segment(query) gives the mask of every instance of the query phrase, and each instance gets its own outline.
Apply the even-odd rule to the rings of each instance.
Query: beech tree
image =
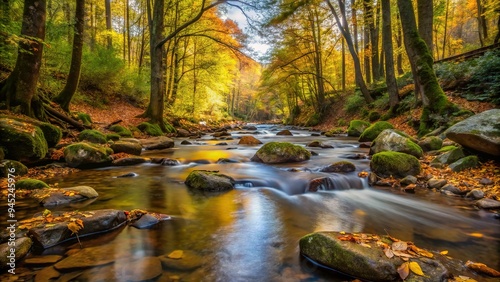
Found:
[[[383,46],[385,57],[385,63],[386,75],[385,77],[388,91],[391,110],[393,112],[395,111],[399,103],[399,99],[398,88],[396,81],[394,68],[393,49],[392,38],[392,34],[391,13],[390,0],[381,0],[382,10],[382,17],[383,23],[382,32]]]

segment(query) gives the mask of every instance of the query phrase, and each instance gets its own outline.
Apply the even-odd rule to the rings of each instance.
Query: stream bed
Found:
[[[159,256],[178,250],[195,254],[201,259],[201,266],[187,270],[166,270],[160,281],[177,278],[183,281],[344,281],[348,278],[336,273],[321,269],[300,257],[298,243],[300,237],[315,231],[338,231],[389,234],[394,237],[413,242],[420,247],[435,251],[447,250],[449,255],[458,259],[485,263],[493,268],[500,269],[500,221],[489,212],[473,210],[469,200],[441,195],[437,192],[417,190],[413,195],[393,189],[368,187],[365,179],[358,177],[360,171],[369,171],[369,159],[346,159],[352,154],[368,154],[368,149],[360,149],[356,138],[312,136],[310,131],[292,129],[293,136],[276,136],[276,132],[284,128],[270,125],[259,125],[256,132],[237,130],[231,132],[234,140],[214,140],[208,135],[196,140],[190,140],[194,145],[181,145],[182,138],[175,138],[175,148],[159,151],[145,151],[142,156],[178,159],[182,164],[177,166],[165,166],[154,164],[86,170],[69,175],[45,180],[50,186],[58,183],[59,188],[83,185],[92,186],[100,196],[88,206],[64,207],[58,210],[141,209],[170,215],[173,219],[163,222],[151,229],[141,230],[130,227],[124,227],[104,235],[82,239],[83,247],[100,246],[116,250],[108,255],[117,257],[128,256],[134,257]],[[306,162],[290,164],[266,165],[249,161],[260,146],[237,145],[239,136],[252,135],[263,142],[286,141],[305,146],[316,139],[335,148],[309,148],[319,154]],[[192,170],[217,170],[237,180],[236,189],[225,193],[211,194],[192,193],[183,182]],[[322,167],[341,160],[348,160],[356,165],[356,171],[348,174],[324,173],[318,171]],[[28,199],[17,202],[16,216],[21,220],[44,210]],[[328,176],[332,179],[332,187],[325,187],[317,192],[306,192],[311,179]],[[69,249],[78,247],[78,243],[70,242],[36,253],[41,254],[63,254]],[[93,281],[92,272],[88,271],[73,281]],[[137,173],[136,177],[116,178],[130,172]],[[222,157],[235,162],[216,163]],[[2,213],[0,220],[6,223],[6,215]]]

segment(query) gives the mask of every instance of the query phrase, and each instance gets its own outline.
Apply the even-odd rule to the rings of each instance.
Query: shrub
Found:
[[[353,95],[352,95],[347,98],[346,103],[344,107],[345,111],[349,114],[353,114],[359,112],[361,108],[363,108],[364,107],[366,103],[364,99],[358,91]]]
[[[370,122],[373,122],[379,119],[380,119],[381,116],[380,113],[376,112],[377,111],[373,111],[369,113],[368,117]]]

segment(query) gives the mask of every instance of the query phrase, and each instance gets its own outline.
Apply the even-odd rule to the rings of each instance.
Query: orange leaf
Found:
[[[392,245],[392,250],[399,251],[403,251],[407,250],[408,246],[408,244],[406,242],[402,241],[397,241],[399,242],[394,242]]]
[[[468,268],[480,273],[488,275],[492,277],[500,277],[500,272],[494,269],[493,269],[482,263],[476,263],[471,261],[467,261],[465,264]]]
[[[408,277],[409,273],[409,264],[408,262],[404,262],[401,266],[398,267],[397,271],[401,279],[404,280]]]

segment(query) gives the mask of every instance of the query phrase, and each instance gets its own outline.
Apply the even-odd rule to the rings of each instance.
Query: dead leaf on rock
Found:
[[[478,263],[470,261],[467,261],[465,264],[468,268],[480,273],[488,275],[492,277],[500,277],[500,272],[494,269],[493,269],[482,263]]]
[[[392,250],[397,251],[404,251],[408,249],[408,244],[406,242],[402,241],[397,241],[399,242],[394,242],[392,245]]]
[[[183,251],[181,250],[175,250],[166,256],[169,258],[174,259],[181,259],[183,256]]]
[[[422,276],[424,276],[424,274],[419,264],[418,263],[413,261],[414,262],[410,262],[409,265],[410,270],[417,275]]]
[[[409,264],[408,262],[404,262],[401,266],[398,267],[397,271],[401,279],[404,280],[408,277],[409,273]]]
[[[393,251],[389,248],[385,248],[384,251],[385,255],[389,258],[393,258],[394,256],[394,255]]]
[[[447,255],[448,254],[448,250],[444,250],[439,253],[442,255]]]

